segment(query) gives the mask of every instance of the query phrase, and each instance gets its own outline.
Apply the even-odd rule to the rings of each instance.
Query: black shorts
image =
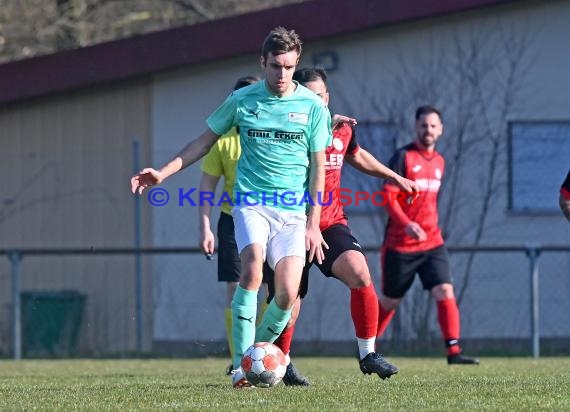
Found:
[[[233,217],[225,213],[221,212],[217,227],[218,243],[218,268],[217,270],[219,282],[238,282],[240,277],[241,269],[241,263],[235,239],[235,229]],[[263,283],[267,283],[264,271]]]
[[[434,287],[444,283],[452,283],[450,271],[449,257],[446,248],[443,244],[442,246],[427,251],[408,253],[402,253],[391,250],[382,250],[382,291],[385,296],[391,298],[402,298],[412,285],[416,273],[418,274],[425,290],[430,290]]]
[[[235,239],[235,230],[233,218],[232,216],[222,212],[218,221],[217,229],[218,243],[218,281],[223,282],[238,282],[241,271],[241,263]]]
[[[334,277],[332,270],[332,265],[341,254],[349,250],[355,250],[361,252],[364,256],[364,252],[348,226],[343,224],[335,224],[323,231],[322,234],[324,240],[330,248],[324,250],[325,259],[321,265],[315,260],[311,263],[306,262],[303,272],[299,292],[299,297],[304,298],[308,291],[309,281],[309,274],[310,268],[314,263],[326,277]],[[267,281],[269,292],[268,303],[274,295],[273,272],[267,265],[264,265],[264,277]]]

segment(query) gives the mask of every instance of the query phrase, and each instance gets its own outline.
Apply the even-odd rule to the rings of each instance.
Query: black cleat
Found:
[[[310,386],[310,381],[298,371],[291,361],[287,366],[285,374],[282,380],[286,386]]]
[[[393,375],[399,372],[399,370],[396,366],[391,364],[380,354],[375,352],[371,352],[363,359],[359,360],[360,370],[361,368],[362,373],[367,374],[377,373],[380,378],[383,379],[389,378]]]
[[[228,376],[232,375],[232,372],[234,368],[233,369],[233,365],[234,364],[230,363],[227,368],[226,371],[226,376]]]
[[[475,358],[468,357],[461,354],[457,354],[455,355],[448,355],[447,359],[447,363],[450,365],[479,365],[480,362],[479,359]]]

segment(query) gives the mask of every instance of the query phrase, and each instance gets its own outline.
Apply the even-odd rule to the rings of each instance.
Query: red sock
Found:
[[[385,331],[392,319],[395,313],[395,310],[388,311],[384,308],[378,299],[379,315],[377,329],[377,337],[381,337]]]
[[[447,355],[453,355],[458,354],[462,351],[459,345],[460,329],[460,316],[458,307],[455,298],[449,298],[437,302],[438,320],[442,334],[445,340],[447,349]]]
[[[291,344],[295,329],[295,325],[291,326],[287,326],[283,331],[279,337],[273,343],[280,348],[285,355],[289,354]]]
[[[355,328],[356,336],[363,339],[368,339],[376,336],[376,332],[378,320],[378,310],[377,297],[374,286],[371,282],[369,286],[360,288],[350,289],[351,295],[350,300],[351,314]]]

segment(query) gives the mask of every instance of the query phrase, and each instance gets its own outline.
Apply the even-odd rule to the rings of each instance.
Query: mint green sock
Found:
[[[235,292],[232,302],[232,332],[234,347],[233,365],[235,369],[240,366],[243,353],[254,343],[257,307],[257,291],[249,291],[238,285]]]
[[[262,320],[256,330],[255,338],[255,342],[274,342],[279,336],[286,326],[291,316],[291,309],[285,310],[280,309],[275,302],[275,299],[272,299],[264,313]]]

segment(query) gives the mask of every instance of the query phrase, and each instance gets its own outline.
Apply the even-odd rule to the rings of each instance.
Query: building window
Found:
[[[364,174],[347,163],[342,169],[342,175],[341,186],[350,199],[343,201],[346,210],[353,214],[366,214],[377,213],[382,209],[377,206],[369,199],[363,199],[357,202],[357,192],[361,192],[358,196],[362,198],[368,194],[370,197],[375,192],[382,190],[383,180]],[[374,157],[387,166],[390,159],[396,149],[397,135],[397,130],[394,126],[384,123],[377,122],[373,123],[359,122],[355,129],[358,143],[364,149],[371,153]]]
[[[529,214],[559,214],[558,197],[560,186],[570,167],[570,121],[564,122],[510,122],[509,127],[509,210],[514,213]]]

